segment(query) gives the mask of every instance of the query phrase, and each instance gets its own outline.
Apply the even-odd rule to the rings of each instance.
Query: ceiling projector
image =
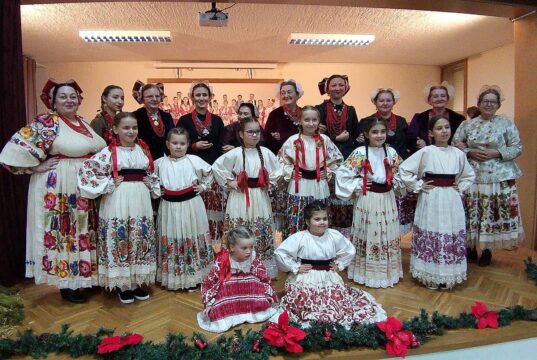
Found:
[[[199,26],[218,27],[222,27],[227,26],[228,20],[228,14],[223,12],[216,8],[216,2],[212,2],[212,8],[205,12],[199,14]]]

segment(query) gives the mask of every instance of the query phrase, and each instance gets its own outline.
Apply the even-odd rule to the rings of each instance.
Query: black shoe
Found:
[[[124,304],[129,304],[134,303],[134,297],[133,292],[129,290],[123,291],[119,290],[118,293],[118,297],[121,303]]]
[[[466,251],[467,261],[470,262],[474,262],[478,260],[478,255],[476,247],[472,247],[474,248],[467,247]]]
[[[80,293],[78,289],[74,290],[70,289],[60,289],[60,291],[62,298],[76,304],[81,304],[86,302],[86,298]]]
[[[481,258],[480,257],[478,264],[480,267],[484,267],[489,266],[491,262],[492,254],[490,250],[488,249],[486,249],[482,251]]]
[[[142,301],[146,300],[150,298],[150,295],[140,287],[137,287],[136,289],[132,291],[132,294],[136,300]]]

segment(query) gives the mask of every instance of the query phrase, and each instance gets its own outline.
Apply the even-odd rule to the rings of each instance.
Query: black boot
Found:
[[[467,261],[470,262],[474,262],[478,260],[478,255],[476,247],[474,246],[473,248],[467,247]]]
[[[70,289],[60,289],[60,291],[62,298],[76,304],[86,303],[86,298],[80,293],[78,289],[74,290]]]
[[[486,249],[482,251],[481,257],[479,260],[478,264],[480,267],[484,267],[489,266],[491,262],[492,254],[490,250],[488,249]]]

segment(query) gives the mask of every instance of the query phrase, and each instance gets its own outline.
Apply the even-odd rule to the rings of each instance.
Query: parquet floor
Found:
[[[69,323],[75,332],[92,333],[101,327],[116,328],[116,333],[135,332],[142,334],[146,340],[162,341],[168,332],[181,332],[188,335],[195,331],[206,334],[209,340],[214,340],[219,334],[206,333],[197,326],[196,315],[202,308],[199,292],[191,293],[180,291],[170,292],[153,285],[151,300],[130,305],[120,305],[116,295],[97,289],[89,290],[89,302],[84,305],[75,305],[62,300],[57,289],[43,285],[37,286],[30,280],[19,285],[26,310],[26,317],[19,329],[33,328],[37,333],[58,331],[62,323]],[[498,251],[494,253],[492,266],[481,268],[474,264],[469,264],[468,281],[451,291],[435,291],[427,289],[412,279],[408,272],[409,264],[409,238],[403,240],[404,259],[403,266],[405,273],[404,279],[392,289],[367,289],[390,314],[404,320],[419,314],[422,307],[430,313],[437,309],[440,313],[454,316],[462,312],[469,312],[470,306],[476,301],[484,302],[490,309],[518,305],[533,308],[537,307],[537,286],[526,278],[523,260],[529,256],[537,257],[537,253],[526,249],[519,249],[515,251]],[[432,340],[409,354],[419,354],[481,345],[537,336],[537,322],[516,322],[509,327],[498,329],[449,331],[446,335]],[[351,358],[376,359],[385,357],[384,350],[357,349],[340,353],[335,351],[304,355],[302,359],[316,359],[320,358],[339,359]],[[275,285],[279,295],[283,295],[285,274],[281,273]],[[257,329],[261,325],[243,325],[244,330],[250,327]],[[65,359],[69,357],[52,355],[48,358]],[[345,280],[347,274],[341,273]]]

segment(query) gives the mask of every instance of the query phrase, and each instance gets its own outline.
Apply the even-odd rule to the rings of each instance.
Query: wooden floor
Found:
[[[129,305],[120,304],[115,293],[108,293],[99,289],[88,290],[89,302],[84,305],[75,305],[62,300],[56,288],[44,285],[36,286],[30,280],[19,285],[26,310],[26,317],[20,329],[33,328],[37,333],[58,331],[62,323],[69,323],[75,332],[92,333],[101,327],[116,328],[116,335],[125,332],[136,332],[142,334],[145,340],[162,341],[168,332],[181,332],[188,336],[194,331],[206,334],[209,340],[214,340],[219,334],[205,333],[197,326],[196,315],[202,308],[199,292],[167,291],[153,285],[151,299]],[[454,316],[462,312],[468,312],[475,301],[481,301],[492,309],[517,305],[533,308],[537,307],[537,286],[526,277],[523,260],[529,256],[537,257],[537,253],[524,249],[513,251],[498,251],[494,253],[492,265],[483,269],[474,264],[469,264],[468,282],[450,291],[436,291],[427,289],[412,279],[408,272],[409,266],[409,240],[404,238],[403,245],[405,256],[403,261],[404,279],[392,289],[363,289],[371,293],[390,315],[404,320],[417,315],[423,307],[430,313],[436,310],[443,314]],[[469,347],[537,336],[537,322],[516,322],[509,327],[498,329],[449,331],[443,336],[432,340],[418,349],[410,351],[410,355]],[[305,355],[300,358],[307,359],[329,358],[334,359],[355,358],[359,356],[364,359],[385,358],[385,350],[356,349],[351,351],[341,352],[334,351]],[[275,284],[278,293],[282,297],[285,274],[281,273]],[[242,329],[253,328],[258,329],[260,325],[243,325]],[[56,359],[68,359],[52,355]],[[345,280],[347,274],[341,273]]]

